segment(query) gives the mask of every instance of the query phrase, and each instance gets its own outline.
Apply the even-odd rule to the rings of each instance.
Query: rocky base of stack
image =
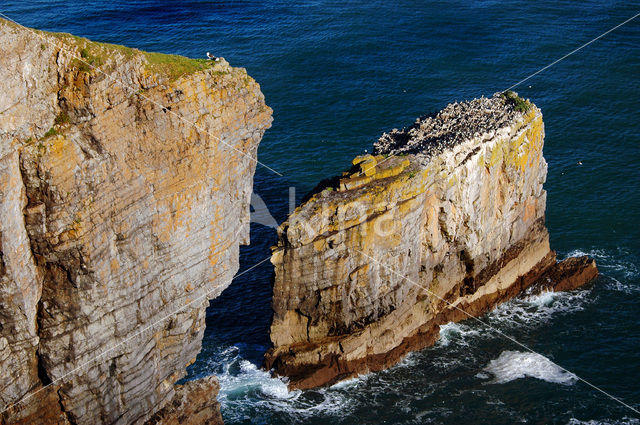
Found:
[[[341,345],[340,340],[326,341],[314,344],[303,344],[287,347],[287,351],[270,349],[265,356],[265,368],[274,370],[278,375],[289,377],[289,389],[305,389],[328,385],[363,374],[384,370],[399,362],[409,353],[432,346],[437,342],[441,325],[480,316],[489,311],[499,304],[517,296],[529,288],[531,294],[549,291],[565,291],[579,288],[594,279],[598,273],[595,261],[588,257],[572,257],[556,263],[556,253],[551,251],[528,272],[516,278],[511,285],[486,294],[469,301],[455,302],[465,282],[461,282],[443,299],[453,303],[447,307],[446,301],[441,302],[446,306],[440,314],[420,326],[408,336],[404,337],[400,345],[385,353],[371,355],[353,360],[346,360],[341,356],[328,350],[325,355],[320,354],[318,362],[308,362],[309,355],[315,355],[323,352],[323,345]],[[524,259],[518,254],[509,261],[508,257],[515,252],[505,254],[504,262],[514,267]],[[389,331],[401,332],[397,322]]]

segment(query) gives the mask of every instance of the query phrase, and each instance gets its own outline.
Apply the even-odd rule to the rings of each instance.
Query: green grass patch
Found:
[[[62,40],[66,44],[77,47],[81,58],[73,59],[72,64],[84,72],[89,72],[93,69],[101,66],[106,63],[108,59],[126,60],[137,55],[145,57],[148,62],[146,66],[149,71],[162,75],[166,75],[170,80],[174,80],[185,74],[189,74],[207,69],[216,63],[207,59],[193,59],[182,56],[153,52],[146,52],[120,45],[93,41],[66,33],[50,33],[38,31],[44,35],[50,35]],[[220,75],[228,73],[220,70]]]
[[[98,68],[106,63],[108,58],[112,57],[116,54],[120,54],[126,57],[132,57],[136,50],[120,45],[92,41],[85,38],[66,33],[50,33],[39,31],[46,35],[50,35],[61,40],[67,45],[71,47],[77,47],[79,50],[80,58],[74,58],[71,65],[76,67],[83,72],[91,72],[94,68]]]
[[[57,115],[54,121],[55,124],[57,125],[66,124],[70,122],[70,118],[66,112],[61,112],[61,113]]]
[[[81,59],[77,59],[77,58],[72,61],[72,64],[77,67],[83,72],[91,72],[95,68],[102,66],[105,62],[105,58],[101,54],[96,51],[95,46],[93,50],[89,47],[85,47],[80,50]]]
[[[193,59],[177,55],[166,54],[153,52],[143,52],[148,62],[147,66],[150,71],[167,76],[172,80],[174,80],[185,74],[189,74],[210,68],[215,62],[205,59]]]
[[[52,127],[45,133],[41,139],[42,140],[43,140],[56,135],[58,134],[58,131],[53,127]]]
[[[502,93],[502,97],[504,98],[507,103],[512,105],[516,111],[523,113],[528,112],[532,105],[530,102],[518,96],[515,92],[509,90]]]

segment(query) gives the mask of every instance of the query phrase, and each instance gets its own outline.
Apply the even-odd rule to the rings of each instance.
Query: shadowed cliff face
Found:
[[[34,32],[0,20],[0,244],[0,319],[0,408],[4,409],[41,385],[62,378],[59,382],[1,415],[4,422],[141,423],[174,398],[174,384],[200,351],[206,305],[229,284],[238,267],[238,244],[248,242],[249,206],[258,143],[271,122],[271,114],[258,85],[243,69],[230,67],[224,60],[215,63],[157,54],[92,42],[67,35]],[[211,387],[215,397],[215,384],[202,384],[198,391]],[[181,386],[179,400],[187,399],[185,390]]]
[[[496,304],[514,296],[555,267],[555,253],[551,252],[544,220],[546,193],[543,188],[548,167],[542,155],[544,132],[540,109],[514,96],[497,96],[451,105],[436,115],[420,118],[410,129],[385,134],[376,145],[376,155],[357,156],[350,171],[319,186],[317,193],[299,207],[279,229],[279,241],[272,255],[275,273],[271,335],[273,347],[266,355],[266,366],[290,377],[290,387],[307,388],[330,383],[395,364],[408,352],[430,345],[437,339],[440,324],[481,314]],[[584,278],[563,287],[575,286],[595,276],[595,264],[582,261],[569,267],[568,276],[579,270]]]

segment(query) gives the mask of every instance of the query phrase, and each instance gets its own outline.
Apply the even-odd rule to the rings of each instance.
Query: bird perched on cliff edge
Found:
[[[219,61],[219,58],[211,54],[209,53],[211,52],[207,52],[206,54],[208,58],[208,59],[216,61],[216,62]]]

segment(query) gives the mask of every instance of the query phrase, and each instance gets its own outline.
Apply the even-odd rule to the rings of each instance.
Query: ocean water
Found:
[[[203,351],[189,371],[190,378],[211,374],[220,376],[222,413],[227,424],[325,424],[520,423],[605,424],[640,424],[640,416],[577,379],[582,378],[640,410],[640,17],[517,87],[516,91],[535,102],[543,111],[546,130],[545,156],[549,164],[547,218],[553,247],[563,256],[587,253],[596,258],[602,274],[594,283],[576,292],[522,297],[502,305],[482,318],[492,329],[471,321],[445,326],[436,346],[413,354],[389,370],[318,390],[288,392],[285,384],[259,368],[268,345],[272,269],[268,262],[237,279],[209,308]],[[246,69],[259,82],[276,119],[259,148],[259,159],[285,176],[281,177],[259,166],[254,187],[278,222],[286,218],[289,187],[295,187],[298,200],[321,179],[336,174],[386,130],[409,125],[417,116],[439,109],[451,101],[490,95],[511,85],[640,11],[639,1],[378,1],[144,1],[4,0],[0,12],[25,25],[146,49],[203,58],[206,50]],[[265,258],[275,240],[275,230],[254,223],[251,245],[242,249],[241,270]],[[540,353],[532,354],[497,333],[495,328]]]

